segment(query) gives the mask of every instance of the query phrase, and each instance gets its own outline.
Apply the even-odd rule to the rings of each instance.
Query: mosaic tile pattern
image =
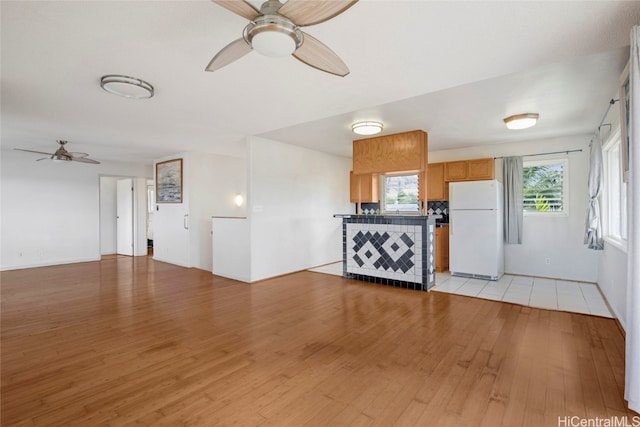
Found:
[[[363,203],[362,202],[361,207],[362,214],[367,215],[376,215],[380,214],[380,203]],[[357,208],[357,203],[355,206],[356,210]]]
[[[428,201],[427,204],[427,215],[442,215],[442,218],[437,220],[438,223],[442,222],[443,223],[449,223],[449,210],[448,201]]]
[[[384,231],[380,232],[376,231],[360,230],[356,227],[347,227],[347,234],[350,235],[352,230],[356,234],[351,237],[354,244],[352,249],[353,251],[352,259],[359,268],[381,270],[407,274],[415,273],[415,253],[413,250],[416,231],[421,235],[421,227],[413,226],[408,226],[412,230],[406,232]],[[420,235],[416,240],[420,243]]]
[[[435,284],[435,221],[426,217],[409,217],[405,216],[395,217],[356,215],[343,219],[343,273],[344,277],[418,290],[426,290]]]

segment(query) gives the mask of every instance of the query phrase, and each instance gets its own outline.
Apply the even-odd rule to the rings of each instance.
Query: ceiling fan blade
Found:
[[[306,33],[303,33],[304,39],[302,45],[292,54],[295,58],[308,65],[319,70],[332,74],[344,77],[350,72],[345,63],[330,49],[318,40]]]
[[[359,0],[288,0],[278,11],[278,13],[285,16],[294,22],[297,26],[309,26],[324,22],[342,13],[355,4]]]
[[[15,148],[15,150],[47,155],[48,157],[37,159],[36,161],[48,160],[61,161],[77,161],[87,163],[95,164],[99,164],[100,162],[88,158],[88,154],[80,152],[68,152],[64,147],[66,141],[62,142],[58,141],[60,143],[60,147],[54,153],[50,153],[39,151]]]
[[[100,162],[94,160],[86,157],[71,157],[70,160],[75,161],[86,163],[95,164],[100,164]]]
[[[251,52],[252,48],[243,38],[239,38],[228,45],[216,54],[205,69],[207,71],[215,71],[237,60]]]
[[[52,156],[54,155],[54,153],[50,153],[38,151],[24,149],[14,148],[14,150],[22,151],[27,152],[42,154]]]
[[[246,1],[242,0],[211,0],[215,3],[240,16],[245,18],[249,20],[254,20],[260,13],[253,5]]]
[[[88,157],[88,155],[87,153],[77,152],[67,152],[70,156],[74,158],[83,157]]]

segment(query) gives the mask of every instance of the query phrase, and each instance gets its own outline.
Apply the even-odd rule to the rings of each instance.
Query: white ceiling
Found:
[[[435,150],[588,133],[597,127],[611,97],[615,95],[617,80],[627,59],[630,28],[640,22],[640,1],[467,1],[388,1],[362,0],[339,17],[304,30],[331,47],[352,70],[344,79],[312,69],[291,57],[277,59],[262,57],[254,52],[213,74],[203,70],[216,52],[240,36],[246,21],[210,1],[1,1],[2,149],[22,148],[53,151],[57,138],[71,141],[70,151],[85,151],[98,160],[145,161],[183,151],[201,151],[242,156],[247,135],[257,135],[347,156],[351,156],[351,123],[358,119],[379,119],[385,123],[385,134],[421,129],[429,133],[429,150]],[[99,88],[100,76],[113,73],[135,76],[155,85],[155,97],[145,100],[130,100],[108,94]],[[537,127],[522,132],[506,131],[501,120],[506,116],[526,112],[540,112],[540,121]]]

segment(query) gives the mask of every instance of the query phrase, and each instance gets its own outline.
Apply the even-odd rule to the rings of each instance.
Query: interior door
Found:
[[[117,219],[116,226],[117,230],[116,247],[117,254],[133,256],[133,179],[121,179],[117,181]]]

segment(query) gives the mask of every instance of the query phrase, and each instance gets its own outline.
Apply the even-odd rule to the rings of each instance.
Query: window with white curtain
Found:
[[[548,160],[523,161],[523,209],[525,215],[566,215],[568,211],[568,164],[567,159],[546,159]]]
[[[603,194],[603,217],[604,237],[611,242],[616,243],[626,249],[627,231],[627,183],[623,182],[621,154],[621,141],[620,132],[618,128],[610,137],[603,148],[604,183]]]

